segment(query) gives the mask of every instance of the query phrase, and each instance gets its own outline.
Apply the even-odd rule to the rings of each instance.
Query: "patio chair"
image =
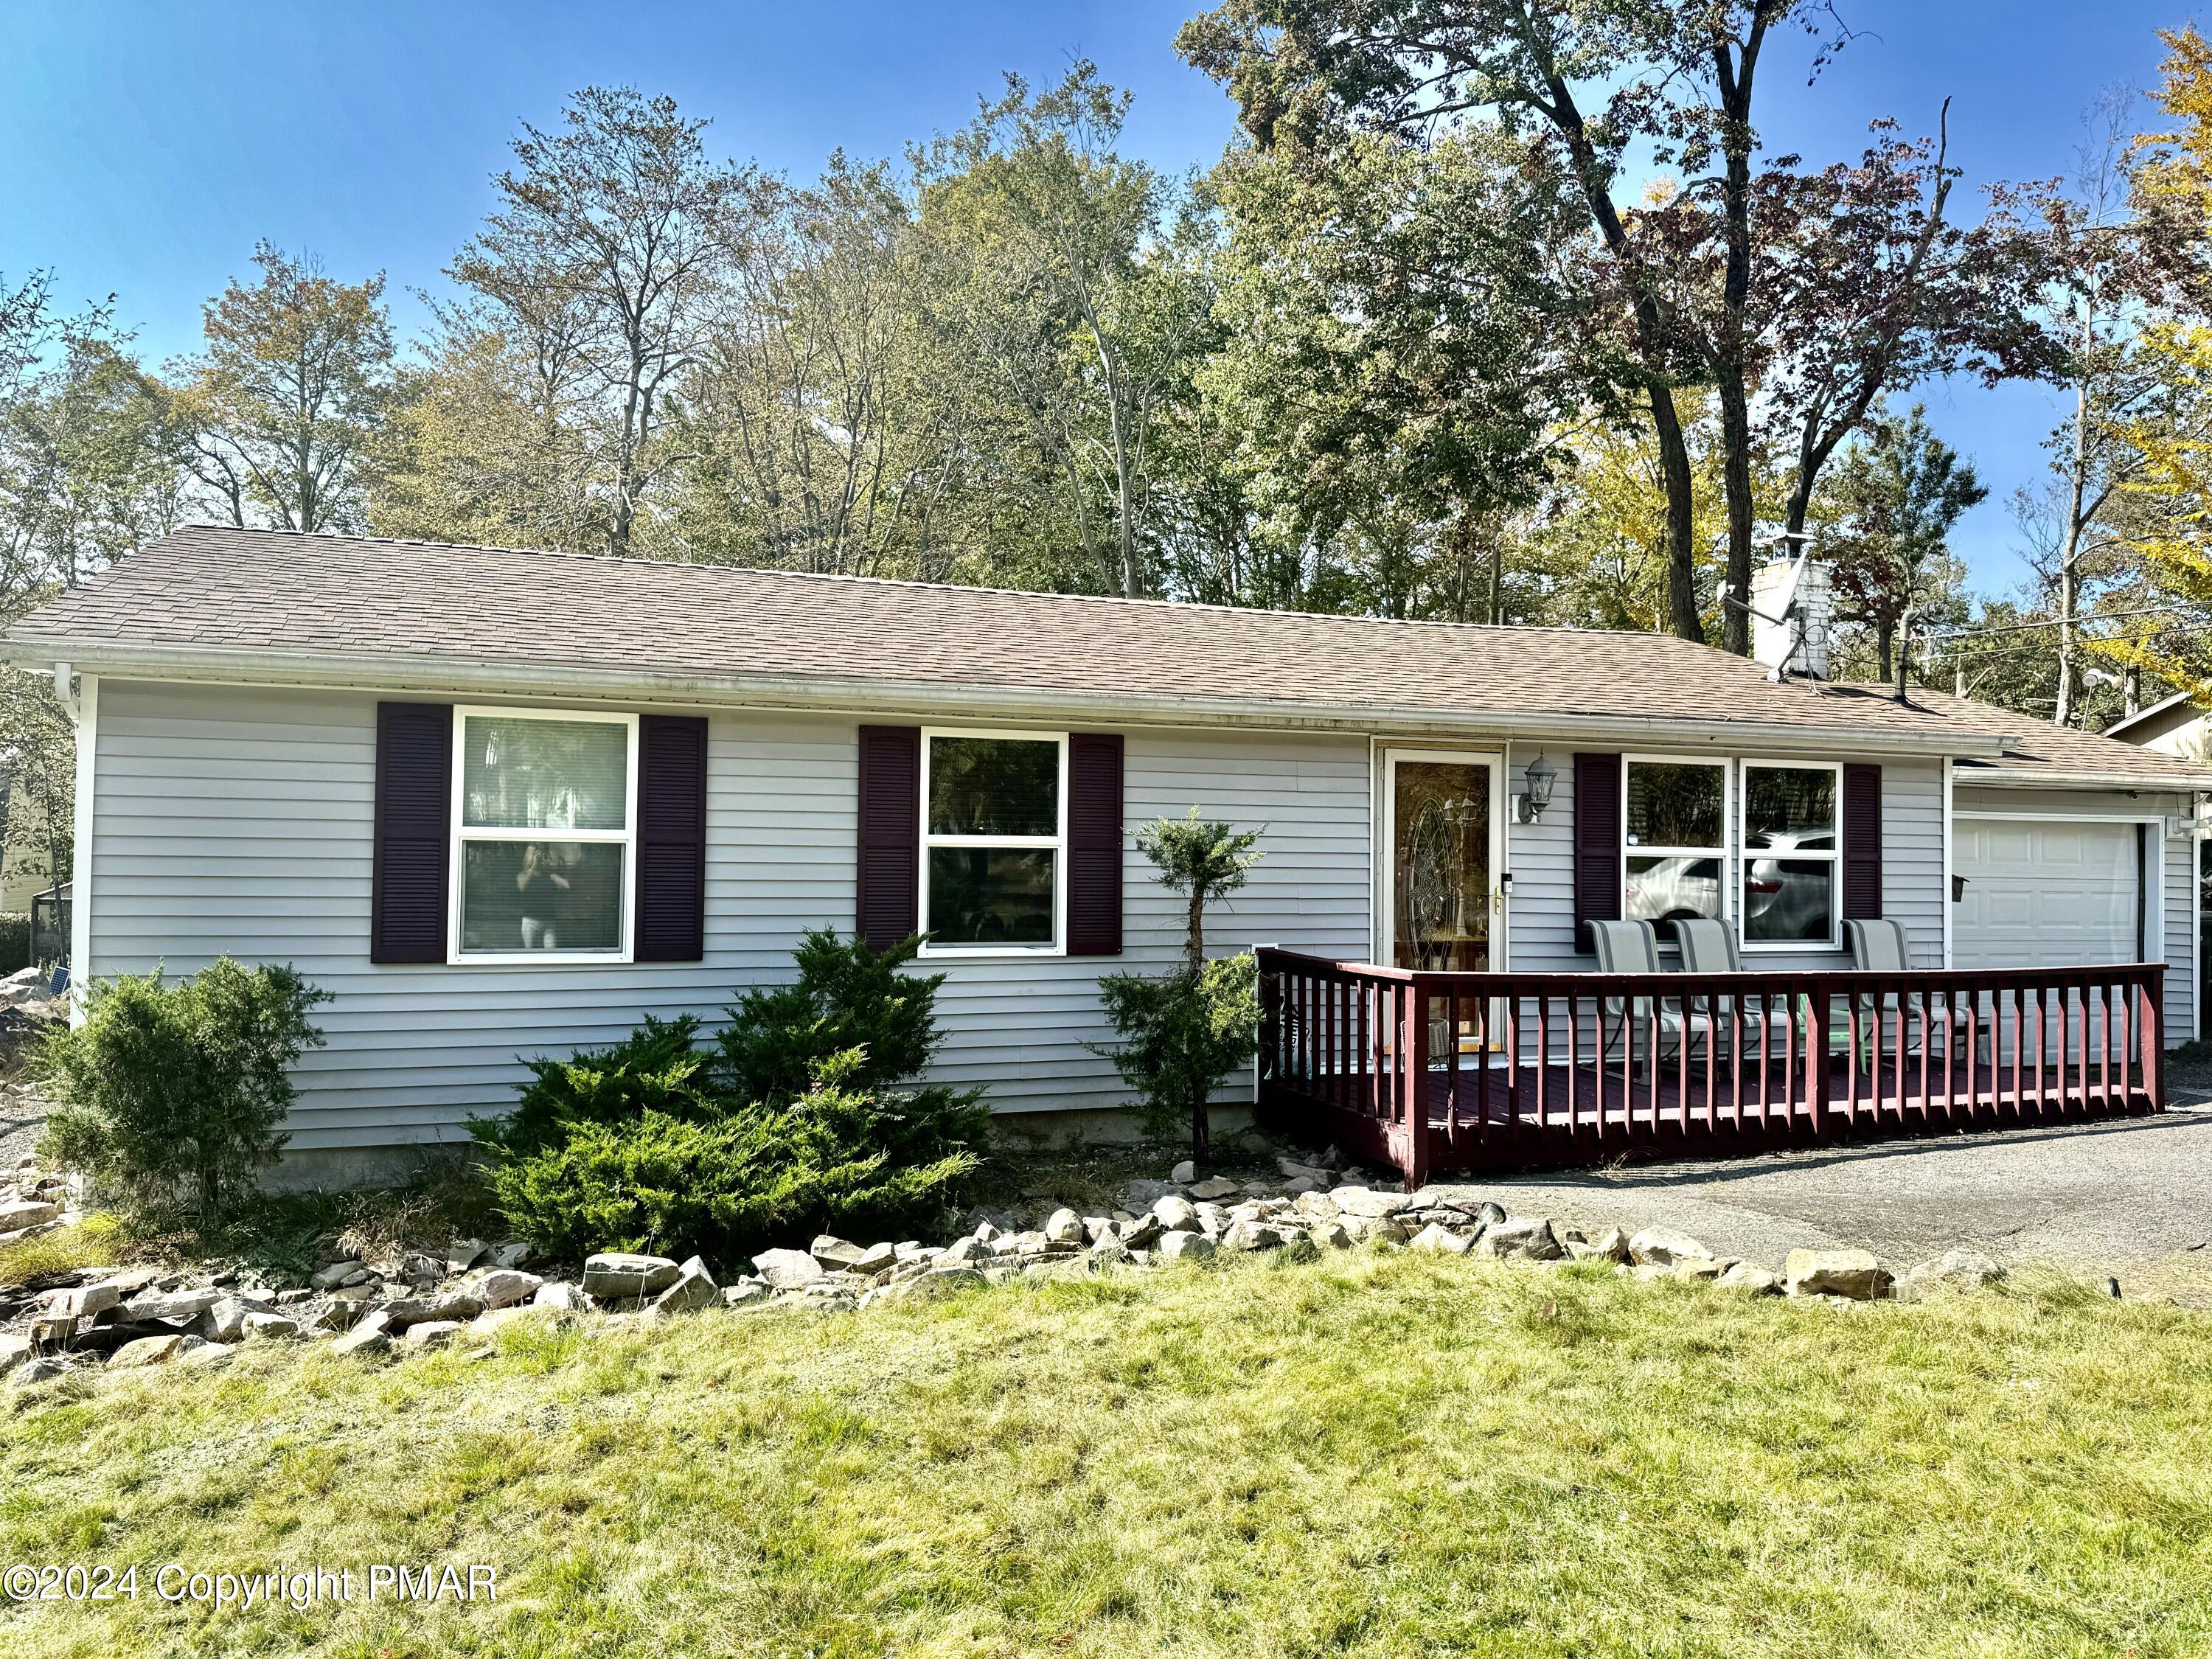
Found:
[[[1856,1000],[1863,1026],[1863,1045],[1871,1053],[1876,1017],[1900,1020],[1899,1047],[1907,1052],[1917,1052],[1923,1023],[1930,1027],[1941,1025],[1945,1007],[1950,1007],[1949,1039],[1954,1045],[1964,1042],[1965,1030],[1957,1003],[1942,995],[1932,1010],[1923,991],[1883,994],[1877,1012],[1874,993],[1863,993]],[[1902,923],[1891,918],[1847,921],[1844,926],[1855,969],[1900,975],[1911,972],[1909,939]]]
[[[1692,975],[1732,975],[1743,973],[1741,954],[1735,934],[1726,923],[1711,919],[1685,919],[1673,923],[1681,957],[1682,971]],[[1739,1021],[1747,1039],[1761,1041],[1771,1026],[1778,1028],[1786,1015],[1766,997],[1746,1006],[1731,999],[1711,999],[1719,1006],[1707,1008],[1708,999],[1693,996],[1688,999],[1691,1016],[1709,1024],[1717,1041],[1724,1040]]]
[[[1645,921],[1594,921],[1590,922],[1600,974],[1657,974],[1662,972],[1654,925]],[[1638,1037],[1654,1024],[1654,999],[1648,997],[1605,999],[1601,1017],[1613,1032],[1628,1030],[1631,1062],[1637,1059]],[[1659,1058],[1673,1055],[1686,1036],[1686,1022],[1677,999],[1659,999],[1656,1014],[1659,1052],[1643,1054],[1647,1064],[1655,1066]],[[1611,1051],[1611,1033],[1605,1036],[1603,1053]]]

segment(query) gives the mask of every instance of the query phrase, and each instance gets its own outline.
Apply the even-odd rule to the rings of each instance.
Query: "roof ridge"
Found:
[[[1077,593],[787,569],[771,566],[709,563],[698,561],[379,536],[319,530],[307,532],[229,525],[212,520],[188,520],[156,541],[167,541],[194,531],[212,531],[226,535],[326,540],[345,544],[492,553],[609,565],[726,572],[798,581],[922,590],[957,593],[987,593],[1133,608],[1419,629],[1453,629],[1490,634],[1555,635],[1662,641],[1747,662],[1714,647],[1656,630],[1589,628],[1567,624],[1460,623],[1441,618],[1385,617],[1123,595]]]

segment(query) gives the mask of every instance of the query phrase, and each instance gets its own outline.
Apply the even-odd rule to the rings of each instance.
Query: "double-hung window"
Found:
[[[1006,951],[1057,955],[1065,951],[1067,746],[1065,735],[924,731],[920,922],[931,955]]]
[[[1747,949],[1763,945],[1838,946],[1840,768],[1832,763],[1744,763],[1743,772],[1742,936]]]
[[[627,714],[459,708],[455,718],[452,959],[486,962],[627,961],[630,955],[632,866],[636,805],[636,718]]]
[[[1629,757],[1623,765],[1623,918],[1662,923],[1695,918],[1720,919],[1724,914],[1729,769],[1725,763]],[[1663,943],[1669,932],[1663,925],[1659,930]]]

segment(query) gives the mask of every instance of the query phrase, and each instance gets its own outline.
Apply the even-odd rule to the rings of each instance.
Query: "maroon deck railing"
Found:
[[[1761,1151],[1845,1138],[2011,1126],[2163,1110],[2162,963],[1984,970],[1627,975],[1415,972],[1263,948],[1258,952],[1262,1011],[1258,1103],[1262,1116],[1398,1170],[1410,1187],[1440,1171],[1599,1164],[1619,1158]]]

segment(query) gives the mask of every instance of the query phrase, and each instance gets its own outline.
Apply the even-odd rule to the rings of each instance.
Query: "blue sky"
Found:
[[[905,3],[482,3],[385,0],[368,5],[11,0],[0,17],[0,273],[49,264],[69,301],[117,295],[119,313],[156,360],[197,343],[199,302],[245,266],[257,236],[319,254],[335,276],[388,272],[399,322],[411,333],[422,314],[405,289],[439,286],[441,268],[482,216],[518,120],[553,121],[567,93],[591,82],[629,82],[714,120],[710,141],[729,155],[804,174],[835,146],[860,155],[896,155],[905,140],[961,125],[1007,68],[1047,80],[1080,54],[1136,94],[1130,147],[1175,171],[1212,161],[1233,125],[1229,101],[1173,55],[1174,29],[1197,3],[905,0]],[[1953,96],[1952,150],[1968,181],[2050,175],[2069,167],[2083,110],[2107,84],[2148,85],[2160,54],[2154,33],[2189,14],[2136,0],[1838,0],[1858,38],[1810,88],[1796,41],[1769,69],[1761,131],[1771,146],[1822,160],[1856,152],[1869,119],[1891,113],[1914,133],[1932,130],[1943,96]],[[1958,544],[1983,586],[2002,587],[2019,577],[2003,498],[2039,473],[2041,439],[2058,410],[2047,389],[1928,387],[1931,420],[1978,465],[1993,498],[1962,527]]]

